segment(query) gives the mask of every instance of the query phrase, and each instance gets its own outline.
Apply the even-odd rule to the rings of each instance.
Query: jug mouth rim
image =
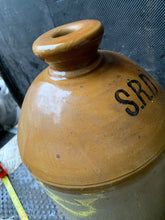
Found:
[[[93,62],[96,58],[99,45],[102,38],[103,32],[103,27],[100,21],[94,20],[79,20],[81,21],[74,22],[64,25],[55,28],[43,34],[35,40],[32,47],[34,54],[47,63],[55,70],[60,71],[67,71],[79,69],[84,67],[88,65]]]
[[[92,41],[96,40],[101,37],[102,37],[103,31],[103,27],[100,21],[96,20],[89,19],[87,20],[82,20],[70,23],[54,28],[43,34],[36,39],[33,44],[33,52],[38,56],[42,58],[43,57],[47,56],[48,57],[53,55],[51,54],[63,53],[69,49],[74,47],[78,47],[80,45],[88,43],[91,44]]]

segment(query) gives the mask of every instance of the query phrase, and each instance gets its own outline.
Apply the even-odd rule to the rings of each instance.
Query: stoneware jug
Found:
[[[165,93],[158,83],[143,69],[127,58],[115,52],[98,50],[104,29],[98,20],[83,20],[55,28],[40,36],[33,44],[33,50],[36,55],[50,65],[41,72],[33,82],[25,97],[21,112],[18,129],[18,143],[21,157],[25,166],[45,189],[48,194],[61,208],[68,219],[75,220],[79,219],[102,220],[165,220],[165,162],[164,158],[165,138]]]

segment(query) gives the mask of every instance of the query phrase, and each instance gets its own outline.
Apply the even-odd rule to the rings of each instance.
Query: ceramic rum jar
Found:
[[[164,158],[165,138],[165,93],[158,83],[143,69],[127,58],[115,52],[98,50],[103,32],[103,28],[100,22],[95,20],[83,20],[58,27],[40,36],[33,44],[33,50],[35,54],[49,65],[33,82],[27,93],[22,107],[18,130],[18,141],[21,158],[26,167],[45,189],[48,194],[61,208],[68,219],[75,220],[79,219],[102,220],[112,219],[117,220],[165,220],[165,162]]]

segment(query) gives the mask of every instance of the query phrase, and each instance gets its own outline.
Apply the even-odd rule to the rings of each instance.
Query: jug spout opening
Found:
[[[51,30],[42,35],[34,42],[33,47],[33,51],[38,57],[46,62],[50,65],[52,69],[59,71],[69,71],[79,69],[91,64],[97,57],[97,52],[100,42],[102,38],[103,30],[103,26],[99,21],[95,20],[83,20],[81,21],[75,22],[65,25],[59,27]]]

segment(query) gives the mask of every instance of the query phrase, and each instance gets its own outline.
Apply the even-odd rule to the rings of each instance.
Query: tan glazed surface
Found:
[[[28,91],[23,104],[18,129],[18,141],[21,157],[25,165],[36,178],[45,183],[62,188],[85,188],[115,183],[135,173],[137,173],[158,157],[165,147],[165,116],[164,112],[165,108],[165,94],[163,90],[156,81],[149,76],[143,69],[127,58],[117,53],[108,51],[97,51],[103,32],[103,27],[99,21],[91,20],[86,20],[73,23],[56,28],[42,35],[34,42],[33,49],[34,53],[44,61],[49,63],[49,67],[44,70],[34,81]]]

